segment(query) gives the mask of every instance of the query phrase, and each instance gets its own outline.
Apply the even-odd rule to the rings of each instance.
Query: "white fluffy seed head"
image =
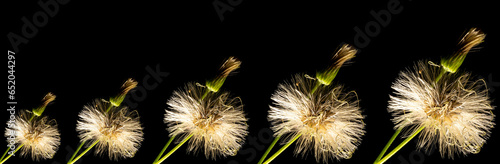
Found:
[[[8,139],[11,135],[15,137],[14,141],[17,147],[23,145],[21,149],[21,156],[27,156],[29,153],[34,161],[38,161],[42,159],[51,159],[55,154],[60,144],[60,134],[57,128],[57,124],[55,120],[49,120],[48,117],[35,117],[30,121],[31,116],[34,114],[28,111],[22,110],[15,120],[14,126],[7,126],[5,135]]]
[[[88,146],[96,141],[100,141],[96,145],[95,154],[103,154],[107,152],[110,159],[115,160],[122,158],[133,157],[138,150],[143,140],[143,134],[137,111],[129,111],[127,107],[122,106],[114,107],[111,103],[104,100],[95,100],[94,102],[84,107],[84,108],[79,114],[79,119],[77,124],[77,128],[81,142],[86,142]]]
[[[203,96],[206,92],[208,88],[203,88],[192,83],[188,83],[185,88],[174,92],[172,97],[168,101],[169,108],[166,112],[164,120],[168,127],[170,137],[174,136],[179,137],[178,140],[182,140],[190,134],[194,134],[189,141],[188,148],[188,152],[197,152],[202,148],[206,157],[207,158],[215,159],[220,156],[225,157],[229,155],[231,156],[235,155],[242,145],[248,133],[245,115],[243,111],[243,106],[239,98],[230,98],[228,92],[209,92],[205,97]]]
[[[287,143],[298,135],[301,134],[296,145],[295,154],[301,154],[305,156],[308,150],[312,150],[317,161],[322,161],[326,163],[331,159],[346,159],[350,158],[361,141],[361,137],[365,134],[363,119],[355,91],[347,92],[344,91],[342,86],[324,85],[319,84],[311,78],[307,78],[303,75],[298,74],[293,77],[291,81],[284,84],[280,84],[275,92],[272,96],[273,103],[270,107],[268,119],[272,125],[271,129],[275,132],[275,136],[280,136],[284,137],[283,143]],[[313,92],[312,91],[316,84],[320,86]]]
[[[425,149],[426,152],[430,152],[434,148],[438,148],[442,157],[447,157],[453,159],[455,154],[462,155],[466,155],[470,153],[478,153],[488,138],[494,125],[494,115],[492,112],[493,108],[488,95],[488,91],[482,80],[473,81],[468,73],[445,73],[438,82],[434,82],[440,72],[439,67],[420,61],[411,69],[401,72],[399,76],[392,86],[394,90],[394,94],[390,96],[388,111],[394,116],[395,129],[404,128],[406,136],[411,134],[424,125],[425,127],[419,135],[419,141],[416,147]]]

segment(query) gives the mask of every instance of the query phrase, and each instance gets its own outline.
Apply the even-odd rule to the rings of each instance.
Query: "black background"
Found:
[[[48,92],[56,93],[57,99],[47,109],[44,114],[57,120],[61,134],[61,145],[54,158],[39,163],[65,163],[71,154],[68,149],[76,149],[79,141],[75,130],[77,115],[84,106],[96,98],[107,98],[116,94],[121,84],[128,78],[136,78],[140,84],[148,73],[145,68],[159,66],[161,71],[171,73],[155,88],[147,92],[145,99],[136,107],[141,117],[145,139],[135,157],[114,162],[103,156],[96,156],[92,153],[80,159],[80,163],[151,163],[167,141],[168,135],[163,119],[167,100],[174,90],[191,81],[203,83],[214,76],[221,63],[229,56],[235,56],[242,61],[241,68],[227,80],[222,89],[242,98],[250,127],[250,136],[257,139],[257,144],[245,144],[238,155],[214,161],[205,159],[204,154],[187,154],[184,146],[167,159],[164,163],[256,163],[270,143],[266,131],[269,126],[266,118],[271,95],[279,84],[296,73],[307,73],[311,75],[327,66],[329,59],[341,43],[354,43],[354,26],[364,30],[367,23],[375,20],[369,12],[387,9],[388,0],[366,2],[362,1],[336,2],[314,1],[272,1],[245,0],[234,6],[234,10],[225,12],[223,21],[219,18],[212,1],[166,1],[162,3],[155,1],[128,2],[118,1],[73,1],[61,6],[59,12],[47,22],[27,44],[21,44],[16,55],[16,91],[17,109],[30,109],[38,105],[41,98]],[[452,54],[461,35],[471,27],[478,27],[488,34],[480,49],[468,55],[461,68],[479,77],[492,77],[493,82],[489,82],[492,100],[497,97],[499,88],[494,82],[500,79],[497,71],[499,35],[492,2],[472,1],[443,3],[401,0],[402,13],[392,15],[390,23],[375,36],[370,38],[370,43],[362,49],[348,66],[342,68],[335,81],[357,91],[365,119],[367,133],[351,159],[343,159],[340,163],[372,163],[393,133],[390,117],[386,110],[390,86],[401,70],[411,66],[418,60],[431,60],[438,63],[441,56]],[[425,155],[415,150],[415,143],[411,142],[386,163],[466,163],[491,161],[498,152],[498,128],[495,128],[480,153],[452,159],[442,159],[437,152]],[[34,13],[42,10],[36,1],[18,1],[10,0],[6,6],[5,34],[12,32],[20,35],[24,16],[31,20]],[[305,158],[293,155],[293,145],[275,159],[272,163],[316,163],[311,153]],[[30,158],[12,157],[6,163],[32,163]],[[4,110],[1,114],[0,123],[8,120],[8,112]],[[6,49],[13,50],[11,45],[6,38]],[[272,153],[280,147],[276,146]],[[219,1],[228,4],[225,0]]]

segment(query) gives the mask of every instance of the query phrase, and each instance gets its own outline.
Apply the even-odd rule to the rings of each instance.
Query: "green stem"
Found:
[[[267,160],[263,163],[266,164],[268,164],[273,160],[279,155],[288,147],[299,138],[302,134],[299,134],[280,149]]]
[[[321,84],[320,82],[316,82],[315,86],[314,87],[311,91],[311,95],[314,93]]]
[[[31,119],[30,117],[29,122],[31,122],[34,118],[36,115],[34,114],[32,114]]]
[[[100,141],[98,140],[96,140],[93,144],[86,149],[78,156],[73,160],[68,162],[68,164],[72,164],[76,162],[77,161],[91,149]]]
[[[402,128],[401,128],[397,129],[397,130],[390,139],[388,143],[385,146],[382,151],[379,155],[375,161],[376,162],[378,162],[383,156],[392,143],[398,135],[401,132]]]
[[[3,164],[5,162],[14,154],[21,148],[25,145],[24,144],[20,144],[22,145],[18,146],[14,152],[10,154],[6,157],[1,160],[0,164]]]
[[[422,131],[425,127],[426,126],[422,126],[415,132],[407,138],[400,144],[395,148],[379,161],[374,162],[374,164],[382,164],[388,160],[390,158],[404,146],[413,138]]]
[[[210,91],[211,90],[207,89],[206,90],[202,96],[201,100],[202,100],[207,96]]]
[[[7,149],[4,153],[0,159],[1,162],[3,160],[5,156],[8,152],[10,149],[10,147],[7,147]]]
[[[72,161],[75,157],[77,153],[78,153],[85,143],[87,141],[83,141],[76,150],[72,156],[69,161]]]
[[[184,139],[170,151],[163,157],[158,161],[157,161],[152,164],[157,164],[161,163],[166,159],[178,149],[187,141],[194,135],[192,134],[189,135],[189,136]]]
[[[438,76],[435,80],[436,83],[441,79],[444,74],[445,72],[446,74],[446,69],[445,71],[442,67],[440,70],[440,74]]]
[[[157,157],[154,162],[157,162],[164,153],[168,147],[175,137],[175,136],[176,135],[172,136],[164,147],[161,151],[159,155]]]
[[[112,106],[113,106],[110,102],[109,105],[109,106],[105,112],[108,113]]]
[[[280,138],[282,136],[277,136],[268,148],[264,154],[259,161],[258,164],[262,164],[264,161],[264,160],[272,149],[277,142]]]

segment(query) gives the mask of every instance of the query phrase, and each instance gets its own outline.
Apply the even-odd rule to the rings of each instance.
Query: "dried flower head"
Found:
[[[5,128],[7,129],[5,135],[8,139],[10,135],[15,137],[14,141],[17,146],[24,145],[21,149],[21,156],[27,156],[27,154],[31,154],[31,158],[35,161],[39,161],[41,159],[51,159],[55,154],[60,144],[60,134],[57,128],[57,124],[55,120],[49,120],[48,117],[32,117],[34,114],[28,111],[22,110],[15,120],[14,126]],[[29,118],[33,118],[31,122]]]
[[[453,73],[455,73],[462,64],[470,50],[475,47],[481,43],[482,43],[486,36],[483,32],[476,28],[472,28],[465,34],[459,42],[458,44],[458,48],[459,48],[454,54],[447,58],[442,59],[440,65],[441,63],[442,68],[448,72]]]
[[[330,84],[336,76],[343,64],[353,58],[354,58],[358,50],[356,49],[352,46],[348,44],[343,44],[337,51],[334,55],[332,59],[333,63],[325,70],[321,72],[317,72],[316,75],[317,80],[322,84],[326,85],[330,85]]]
[[[115,160],[128,157],[133,157],[138,150],[143,140],[143,134],[137,111],[129,111],[127,107],[121,106],[115,106],[111,103],[104,100],[95,100],[94,102],[84,107],[84,108],[79,114],[79,119],[77,124],[77,128],[81,142],[86,142],[88,146],[98,140],[97,147],[95,154],[102,154],[106,151],[110,159]]]
[[[216,159],[219,156],[225,157],[229,155],[235,155],[241,147],[248,132],[247,120],[243,111],[243,106],[239,98],[230,98],[229,92],[212,92],[205,94],[208,88],[203,88],[192,83],[188,83],[185,88],[174,92],[172,97],[167,102],[171,110],[166,110],[164,121],[168,126],[168,130],[170,133],[170,137],[179,136],[179,140],[183,140],[187,135],[194,134],[189,141],[188,152],[196,152],[203,148],[206,158]]]
[[[293,138],[300,134],[295,150],[295,154],[302,154],[303,157],[308,150],[313,150],[316,161],[322,161],[326,163],[331,159],[337,159],[350,158],[361,141],[361,137],[365,134],[364,128],[363,117],[358,102],[356,93],[353,91],[345,93],[342,86],[320,85],[312,92],[314,86],[319,84],[315,80],[300,74],[294,76],[291,81],[284,84],[280,84],[276,92],[272,95],[273,105],[271,104],[268,119],[272,125],[271,129],[275,132],[275,136],[286,136],[284,143],[288,143]]]
[[[56,97],[53,93],[50,92],[46,94],[42,100],[42,104],[37,108],[35,108],[32,110],[34,115],[38,116],[42,116],[41,115],[44,111],[46,107],[50,102],[54,101]]]
[[[120,105],[123,101],[128,92],[133,89],[137,86],[138,82],[131,78],[130,78],[126,81],[125,81],[121,88],[121,91],[117,96],[110,98],[110,103],[114,106],[120,106]]]
[[[241,60],[240,62],[237,58],[231,57],[225,61],[222,65],[219,70],[220,71],[217,77],[216,77],[212,80],[206,82],[206,86],[210,91],[214,92],[218,92],[218,91],[223,84],[225,80],[230,73],[237,69],[238,69],[241,64]]]
[[[425,126],[419,137],[418,148],[423,148],[428,152],[437,146],[442,157],[446,156],[453,159],[454,154],[459,154],[466,155],[470,153],[478,153],[488,138],[494,125],[494,116],[488,95],[488,92],[482,80],[473,81],[468,73],[458,74],[445,73],[437,83],[435,80],[439,75],[440,71],[438,66],[428,64],[421,61],[416,64],[414,69],[401,72],[397,80],[392,86],[394,93],[390,98],[388,111],[394,116],[393,120],[396,129],[401,128],[406,128],[406,135],[412,134],[421,127]]]

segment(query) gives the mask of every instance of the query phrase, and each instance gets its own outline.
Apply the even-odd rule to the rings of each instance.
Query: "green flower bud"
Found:
[[[121,90],[122,90],[117,96],[110,98],[110,103],[114,106],[120,106],[120,105],[123,101],[128,92],[133,89],[137,86],[138,82],[131,78],[130,78],[122,85]]]
[[[331,60],[335,62],[334,63],[324,71],[316,73],[316,77],[319,83],[323,84],[324,85],[330,85],[338,73],[340,69],[341,66],[346,62],[354,57],[357,52],[357,50],[353,47],[348,44],[344,44],[336,53]]]
[[[41,116],[45,109],[47,105],[51,102],[55,100],[56,96],[50,92],[46,94],[42,100],[42,103],[39,107],[32,109],[32,112],[37,116]]]
[[[238,69],[241,64],[241,61],[233,57],[230,57],[230,58],[226,60],[222,66],[221,66],[219,75],[212,80],[210,80],[206,82],[206,86],[210,91],[214,92],[218,92],[220,88],[221,88],[227,77],[231,72],[237,69]]]
[[[479,30],[475,28],[472,28],[463,36],[458,45],[459,49],[451,56],[447,58],[443,58],[440,63],[443,68],[446,72],[455,73],[459,68],[462,64],[470,50],[474,47],[481,43],[484,39],[486,35]]]

